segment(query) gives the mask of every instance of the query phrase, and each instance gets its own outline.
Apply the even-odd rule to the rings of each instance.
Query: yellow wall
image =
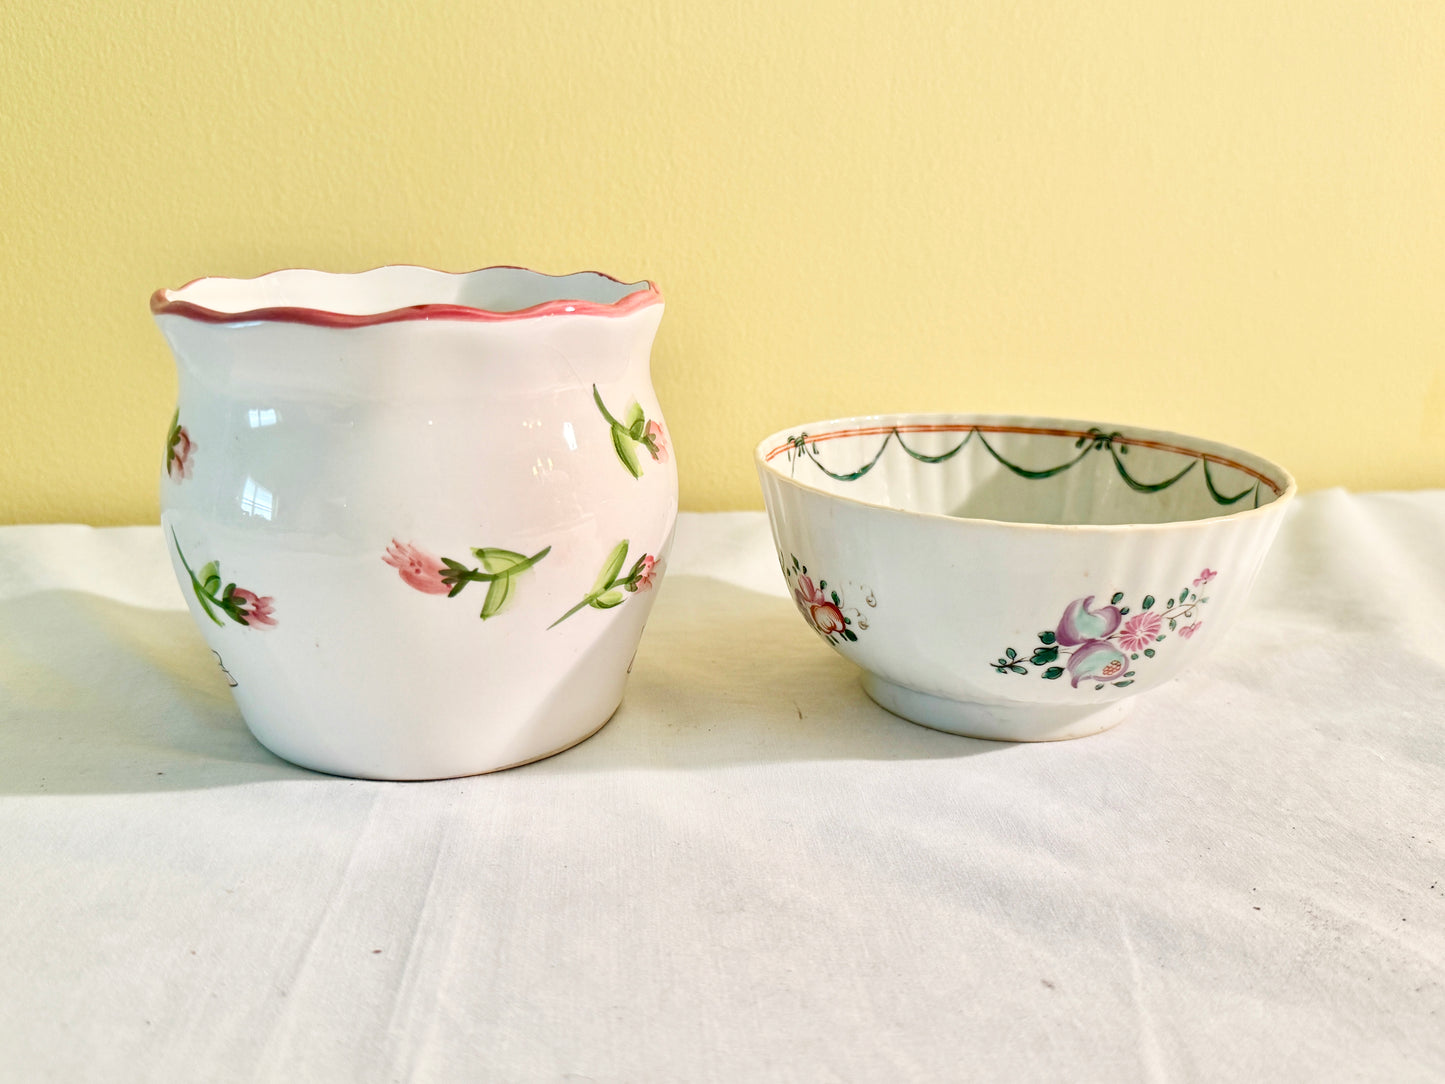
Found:
[[[655,278],[670,303],[654,358],[658,388],[680,450],[685,508],[758,506],[749,448],[771,429],[828,415],[894,409],[1018,411],[1137,422],[1214,436],[1279,458],[1309,487],[1445,486],[1445,4],[1360,0],[1057,3],[1044,0],[939,0],[916,9],[883,0],[528,2],[7,0],[0,24],[0,520],[154,520],[159,456],[175,383],[169,357],[145,307],[150,290],[204,274],[250,275],[288,264],[352,270],[400,260],[461,270],[494,262]]]

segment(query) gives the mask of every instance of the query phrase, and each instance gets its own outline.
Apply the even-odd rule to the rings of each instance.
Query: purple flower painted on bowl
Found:
[[[1095,596],[1087,596],[1069,604],[1056,630],[1058,644],[1068,647],[1079,645],[1088,641],[1106,639],[1117,630],[1122,619],[1121,611],[1113,605],[1105,605],[1095,609],[1090,608]]]
[[[1081,680],[1092,680],[1098,682],[1110,682],[1124,674],[1127,668],[1127,657],[1111,644],[1103,640],[1089,640],[1077,647],[1070,657],[1067,668],[1072,677],[1072,686],[1076,688]]]
[[[1206,567],[1193,582],[1193,587],[1198,588],[1209,583],[1213,579],[1218,575],[1217,571],[1210,569]]]
[[[1124,622],[1119,638],[1120,645],[1127,651],[1136,652],[1145,650],[1153,644],[1162,626],[1162,618],[1158,614],[1151,612],[1144,612],[1133,615]]]
[[[1190,625],[1182,627],[1178,630],[1179,635],[1185,639],[1191,639],[1194,634],[1203,624],[1202,619]]]

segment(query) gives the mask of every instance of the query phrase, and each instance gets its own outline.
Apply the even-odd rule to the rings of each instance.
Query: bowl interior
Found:
[[[1213,442],[1161,431],[1087,422],[1005,416],[961,415],[881,415],[816,423],[773,434],[758,447],[762,468],[816,490],[886,507],[956,517],[1052,525],[1106,525],[1171,522],[1215,518],[1268,505],[1293,491],[1293,479],[1281,468],[1252,454]]]
[[[306,269],[287,269],[250,279],[202,278],[166,294],[166,301],[191,303],[217,312],[237,314],[273,308],[294,308],[356,316],[373,315],[419,305],[453,305],[494,313],[513,313],[555,301],[575,301],[595,305],[612,305],[631,295],[653,289],[649,282],[623,283],[593,271],[556,277],[520,268],[496,267],[456,274],[411,265],[392,265],[354,274],[338,274]]]

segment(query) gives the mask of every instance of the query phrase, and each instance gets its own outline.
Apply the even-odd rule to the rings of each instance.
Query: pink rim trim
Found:
[[[369,314],[344,314],[321,309],[287,306],[266,307],[234,312],[222,312],[188,301],[173,299],[173,295],[202,280],[198,277],[176,290],[158,289],[150,297],[150,309],[154,315],[173,315],[215,324],[261,321],[297,323],[336,328],[352,328],[415,320],[454,320],[476,322],[499,322],[557,315],[619,317],[662,302],[661,295],[653,281],[646,280],[646,286],[615,302],[605,303],[565,299],[556,299],[516,311],[498,312],[457,304],[422,304]],[[531,270],[509,265],[497,265],[476,270]],[[623,285],[629,285],[602,272],[578,272],[597,274]]]
[[[962,432],[973,429],[988,433],[1004,433],[1066,437],[1078,439],[1094,436],[1083,431],[1065,429],[998,425],[944,424],[914,424],[909,425],[864,427],[807,435],[807,444],[855,436],[884,435],[896,429],[899,433]],[[1282,489],[1271,479],[1257,470],[1218,455],[1180,446],[1141,438],[1115,437],[1117,443],[1166,451],[1199,458],[1240,471],[1266,485],[1278,496]],[[793,446],[786,442],[769,450],[764,457],[765,461],[770,461]]]

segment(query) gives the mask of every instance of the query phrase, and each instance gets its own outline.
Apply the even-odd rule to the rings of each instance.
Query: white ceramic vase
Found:
[[[167,441],[161,505],[166,542],[189,605],[254,736],[286,760],[325,772],[369,778],[420,779],[468,775],[522,764],[565,749],[598,730],[616,710],[671,542],[677,510],[677,470],[650,380],[649,352],[664,306],[651,282],[627,284],[593,272],[554,278],[514,267],[458,275],[395,265],[351,276],[292,269],[250,280],[204,279],[152,297],[152,309],[178,363],[180,404]]]

